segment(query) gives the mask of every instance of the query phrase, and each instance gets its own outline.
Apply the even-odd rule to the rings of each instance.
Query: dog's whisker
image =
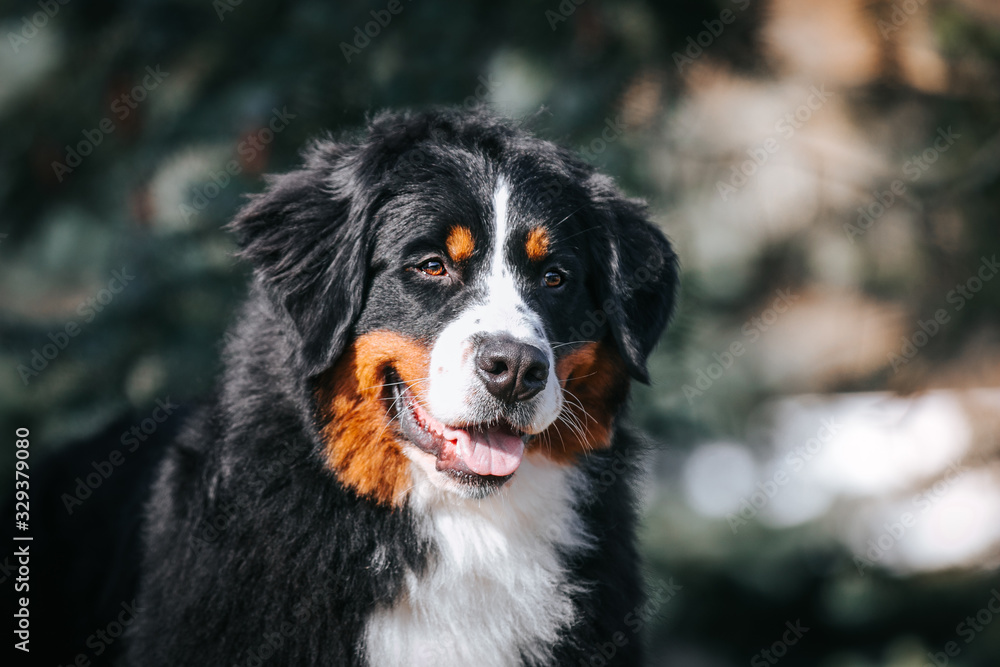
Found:
[[[563,238],[563,242],[564,241],[594,230],[602,228],[600,225],[596,225],[582,230]]]
[[[578,344],[582,344],[593,341],[588,341],[582,340],[580,341],[572,341],[556,343],[552,344],[551,346],[553,349],[569,345]]]
[[[411,386],[418,383],[428,381],[432,378],[428,377],[422,378],[418,378],[410,380],[403,380],[368,386],[361,389],[363,391],[380,388],[403,385]]]
[[[584,405],[581,399],[575,395],[572,391],[567,389],[565,391],[572,405],[576,407],[588,418],[596,423],[599,421],[591,415]]]
[[[561,225],[574,215],[583,209],[587,205],[582,205],[577,208],[567,215],[562,219],[558,222],[554,224],[552,228],[554,229]]]
[[[585,444],[587,440],[587,432],[583,425],[578,422],[573,422],[568,424],[572,429]]]
[[[581,428],[585,427],[583,420],[574,411],[566,412],[566,417],[570,419]],[[597,420],[590,416],[582,405],[579,405],[579,409],[584,413],[584,415],[591,419],[597,424]]]
[[[558,420],[565,424],[574,434],[582,440],[585,440],[586,434],[578,423],[575,423],[565,415],[561,414],[558,418]]]

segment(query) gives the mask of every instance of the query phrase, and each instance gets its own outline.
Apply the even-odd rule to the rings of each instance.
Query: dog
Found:
[[[227,340],[217,394],[195,410],[162,449],[142,512],[135,619],[122,641],[128,665],[480,665],[555,665],[640,664],[641,642],[626,623],[643,601],[633,494],[642,440],[623,424],[630,382],[649,380],[646,361],[673,313],[678,278],[676,255],[639,200],[631,199],[577,155],[486,111],[436,110],[378,113],[359,136],[318,139],[304,151],[301,168],[272,178],[231,221],[241,256],[254,270],[249,295]],[[615,636],[611,658],[598,650]]]

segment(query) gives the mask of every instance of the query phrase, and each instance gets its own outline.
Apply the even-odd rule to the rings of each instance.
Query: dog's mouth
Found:
[[[498,488],[508,481],[519,467],[524,453],[525,443],[529,436],[502,419],[495,423],[454,426],[448,426],[435,419],[402,383],[392,384],[391,397],[403,437],[421,450],[436,457],[436,469],[465,484],[479,487]]]

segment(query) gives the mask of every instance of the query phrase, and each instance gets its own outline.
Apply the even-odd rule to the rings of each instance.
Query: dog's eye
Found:
[[[447,275],[447,271],[442,261],[435,259],[431,259],[420,264],[418,268],[427,275],[438,277]]]
[[[544,276],[544,283],[546,287],[559,287],[564,281],[564,275],[557,271],[547,271]]]

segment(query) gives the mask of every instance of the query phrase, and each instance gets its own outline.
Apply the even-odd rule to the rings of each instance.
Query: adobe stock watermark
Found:
[[[757,316],[749,318],[741,327],[742,338],[732,341],[721,353],[717,352],[712,355],[713,361],[706,366],[697,370],[694,384],[683,384],[682,390],[690,405],[694,404],[695,399],[704,395],[735,363],[747,350],[747,345],[754,343],[777,322],[781,314],[786,313],[800,297],[785,289],[778,289],[772,304]]]
[[[114,472],[125,463],[128,454],[133,453],[157,431],[161,424],[167,421],[180,406],[172,403],[169,397],[165,399],[157,399],[155,407],[150,415],[121,434],[120,441],[122,448],[112,449],[105,458],[99,461],[91,461],[92,471],[84,476],[79,476],[74,480],[76,484],[72,493],[63,493],[60,497],[68,515],[72,515],[74,511],[93,495]]]
[[[366,48],[370,45],[371,41],[380,35],[383,29],[387,28],[394,17],[400,14],[405,7],[402,0],[389,0],[385,8],[370,11],[373,20],[367,22],[362,26],[354,26],[354,38],[351,44],[342,41],[339,46],[348,64]]]
[[[276,630],[264,633],[260,638],[256,647],[247,648],[245,658],[235,663],[232,667],[239,667],[243,665],[247,667],[261,667],[282,648],[282,646],[296,634],[298,626],[287,620],[282,620],[277,626]],[[297,607],[296,610],[300,610],[300,614],[308,617],[310,611],[305,607]]]
[[[600,136],[593,139],[585,146],[581,145],[578,149],[579,153],[587,160],[592,163],[596,161],[597,157],[604,153],[607,149],[609,145],[615,142],[624,134],[626,127],[620,115],[618,116],[605,118],[604,127],[601,131]]]
[[[416,134],[405,136],[404,141],[414,141],[418,143],[405,151],[396,161],[392,168],[392,173],[407,177],[413,176],[418,170],[425,168],[433,163],[433,157],[426,144],[418,142],[420,137]],[[502,86],[501,82],[494,79],[492,73],[485,76],[481,75],[477,77],[478,84],[471,94],[465,97],[462,102],[462,106],[465,110],[470,111],[480,106],[488,99],[491,94]],[[427,132],[433,139],[437,140],[447,138],[444,128],[437,126],[431,126]]]
[[[12,555],[7,555],[1,563],[0,561],[0,584],[6,583],[13,576],[18,573],[18,564],[11,560]]]
[[[236,8],[242,4],[243,0],[213,0],[212,6],[216,13],[217,17],[220,22],[224,22],[226,14],[233,12]]]
[[[734,535],[758,515],[793,477],[804,469],[806,465],[822,452],[825,447],[844,426],[832,418],[824,418],[815,436],[809,439],[801,446],[795,448],[784,457],[784,465],[776,469],[769,478],[757,483],[756,490],[748,497],[740,499],[737,512],[727,514],[726,518]]]
[[[964,645],[968,645],[987,628],[1000,613],[1000,590],[993,588],[990,592],[990,596],[984,605],[973,615],[968,616],[956,625],[955,633],[964,641]],[[951,639],[943,646],[941,651],[926,653],[929,660],[925,667],[946,667],[951,664],[952,659],[960,655],[964,646]]]
[[[593,654],[586,659],[580,658],[574,667],[605,667],[610,664],[618,664],[613,662],[618,653],[632,642],[638,640],[638,636],[644,626],[657,615],[662,607],[679,594],[683,586],[674,582],[672,577],[667,581],[660,580],[646,600],[629,611],[622,619],[623,630],[616,631],[605,641],[595,645]]]
[[[812,85],[806,100],[793,111],[787,113],[774,124],[774,136],[768,137],[758,146],[747,149],[746,153],[749,157],[738,164],[732,166],[730,177],[727,181],[717,180],[716,188],[723,202],[747,184],[769,161],[772,156],[780,151],[783,141],[791,140],[797,131],[803,127],[825,104],[835,94],[825,90],[825,84],[818,87]]]
[[[233,158],[224,165],[224,169],[210,171],[210,180],[193,188],[190,203],[181,203],[177,208],[184,222],[189,223],[199,213],[204,211],[221,193],[243,170],[239,159]],[[246,165],[253,163],[257,157],[297,116],[290,113],[284,105],[280,111],[276,107],[272,109],[272,114],[266,126],[259,129],[237,144],[236,152]]]
[[[103,117],[95,128],[82,130],[82,139],[74,145],[66,145],[63,161],[54,161],[50,164],[57,179],[61,183],[66,175],[70,174],[82,164],[84,158],[92,154],[95,148],[101,144],[106,136],[114,132],[117,126],[112,117]],[[145,75],[140,82],[129,91],[115,98],[109,108],[118,121],[123,121],[146,99],[149,93],[157,88],[171,73],[161,71],[160,66],[146,66]]]
[[[567,667],[605,667],[610,664],[620,664],[615,659],[624,648],[635,642],[640,640],[638,636],[645,625],[657,615],[662,607],[679,594],[683,586],[674,582],[672,577],[667,581],[659,580],[653,588],[646,600],[628,611],[623,617],[616,631],[607,636],[604,641],[596,642],[593,646],[590,655],[578,658],[572,665],[566,663]],[[441,641],[439,637],[422,644],[415,654],[411,664],[421,665],[448,664],[455,654],[454,640]]]
[[[105,287],[95,295],[84,300],[78,305],[76,312],[82,319],[82,323],[76,320],[72,320],[66,323],[61,330],[50,332],[47,336],[50,342],[32,349],[29,364],[21,363],[15,367],[24,385],[28,386],[31,380],[39,376],[49,365],[69,345],[70,341],[81,333],[84,325],[92,322],[125,288],[135,277],[123,266],[121,270],[112,271],[112,276]]]
[[[889,36],[898,31],[920,10],[920,8],[926,5],[928,0],[898,0],[892,4],[888,20],[880,19],[876,21],[876,26],[882,38],[887,40]]]
[[[857,207],[858,216],[855,224],[845,223],[843,228],[849,240],[854,243],[856,238],[868,231],[907,191],[907,183],[902,179],[897,179],[891,182],[886,190],[872,192],[873,198],[868,204]],[[947,152],[962,135],[953,132],[950,126],[946,129],[938,127],[936,140],[920,154],[911,156],[902,166],[903,175],[911,184],[919,181],[943,153]]]
[[[775,664],[788,653],[789,649],[797,644],[811,628],[804,626],[801,619],[797,619],[794,623],[786,620],[785,629],[780,638],[774,642],[767,648],[762,650],[753,656],[750,661],[751,667],[765,667]]]
[[[947,468],[943,478],[937,481],[932,487],[914,495],[910,503],[913,510],[903,512],[896,520],[883,523],[881,533],[866,542],[867,549],[863,555],[855,555],[853,561],[860,575],[864,575],[867,569],[875,567],[918,523],[921,517],[943,499],[955,483],[968,469],[966,465],[956,461]]]
[[[397,159],[390,172],[405,177],[412,177],[416,172],[433,164],[434,158],[426,144],[420,141],[422,131],[408,129],[407,133],[402,138],[402,143],[413,142],[413,146],[404,151]],[[502,82],[495,79],[492,73],[477,76],[478,83],[471,94],[466,96],[461,103],[462,108],[467,111],[471,111],[483,105],[495,91],[502,87]],[[444,128],[439,126],[431,126],[426,132],[434,140],[444,140],[447,136]]]
[[[342,593],[337,588],[342,582],[335,577],[327,576],[318,579],[310,589],[308,597],[300,597],[291,608],[291,618],[276,619],[270,630],[262,633],[256,643],[247,647],[239,654],[239,658],[232,663],[232,667],[262,667],[276,662],[269,662],[299,631],[314,614],[326,612],[331,593]],[[452,658],[455,654],[444,654],[444,657]],[[420,661],[416,664],[426,664]]]
[[[235,519],[247,509],[246,505],[255,502],[271,483],[285,476],[298,457],[286,441],[266,465],[258,467],[253,471],[252,476],[242,488],[245,491],[236,497],[240,500],[219,499],[210,511],[195,525],[191,535],[193,547],[199,548],[212,544],[230,527]]]
[[[912,361],[917,355],[942,328],[946,324],[951,321],[951,314],[946,308],[940,308],[926,320],[918,320],[916,329],[908,336],[904,336],[899,351],[888,353],[888,361],[894,373]],[[1000,272],[1000,263],[994,253],[991,258],[983,257],[976,273],[947,293],[945,299],[947,303],[953,305],[952,312],[958,312],[990,281]]]
[[[40,0],[36,3],[40,10],[30,15],[21,16],[21,28],[16,32],[8,32],[7,37],[14,54],[18,53],[19,49],[48,25],[50,20],[58,14],[62,6],[66,5],[72,0]]]
[[[310,590],[308,597],[300,597],[291,608],[291,618],[276,619],[271,630],[261,634],[255,645],[247,646],[236,661],[232,663],[232,667],[261,667],[274,657],[285,644],[294,637],[307,621],[316,613],[325,613],[331,593],[341,593],[335,588],[342,583],[335,577],[328,576],[317,580]]]
[[[78,665],[83,666],[91,664],[91,657],[100,657],[109,649],[112,644],[120,638],[136,620],[143,610],[138,604],[136,598],[130,602],[124,601],[120,604],[118,614],[102,627],[96,629],[85,641],[85,645],[90,652],[80,651],[68,665]]]
[[[586,0],[561,0],[555,11],[550,9],[545,11],[544,15],[552,31],[555,32],[559,24],[567,21],[575,12],[578,7],[586,2]]]
[[[607,464],[599,474],[596,486],[594,487],[595,495],[599,495],[615,484],[623,475],[627,475],[631,470],[631,463],[629,457],[624,454],[621,450],[616,450]]]
[[[706,29],[695,36],[689,36],[686,41],[687,45],[683,52],[676,52],[672,54],[673,60],[679,72],[683,73],[684,67],[694,64],[725,30],[726,26],[732,24],[737,19],[737,12],[743,12],[750,6],[751,0],[729,0],[736,7],[736,11],[729,8],[723,9],[717,18],[710,21],[706,20],[702,22]]]
[[[572,326],[569,332],[569,341],[593,340],[594,337],[608,321],[609,315],[622,315],[621,307],[615,299],[607,298],[597,309],[588,311],[584,316],[579,326]],[[636,269],[628,278],[623,281],[628,288],[633,289],[654,279],[663,268],[663,264],[656,264],[657,258],[653,257],[644,264]],[[548,196],[550,190],[547,189],[543,196]]]

